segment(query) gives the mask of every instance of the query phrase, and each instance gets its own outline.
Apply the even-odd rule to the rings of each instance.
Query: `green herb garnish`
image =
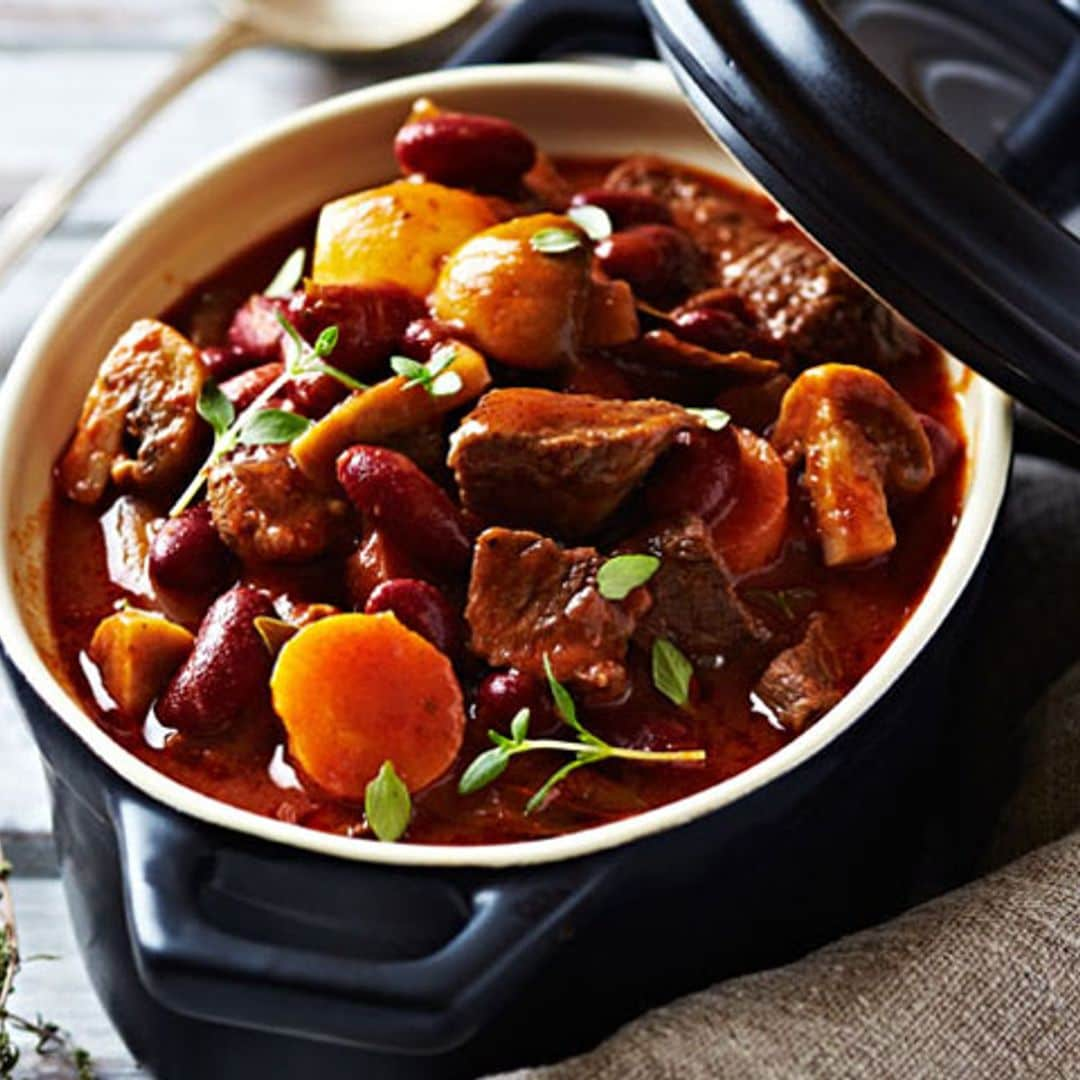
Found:
[[[533,250],[539,253],[552,255],[567,253],[583,247],[582,237],[579,233],[573,230],[560,227],[548,227],[539,230],[530,237],[530,245]]]
[[[377,776],[366,785],[364,803],[367,822],[378,839],[385,842],[395,842],[404,834],[411,816],[411,800],[408,789],[396,772],[392,763],[388,760],[383,763]]]
[[[290,342],[283,372],[264,389],[240,415],[236,416],[234,407],[218,386],[210,380],[204,384],[196,406],[198,413],[213,428],[214,440],[209,456],[169,512],[174,518],[196,498],[212,466],[239,445],[257,445],[289,442],[305,432],[311,425],[307,419],[281,410],[267,408],[268,403],[291,381],[303,375],[320,374],[330,376],[352,390],[365,390],[367,386],[325,362],[336,346],[339,335],[336,325],[322,331],[314,345],[306,343],[291,322],[278,312],[277,316]]]
[[[313,425],[311,420],[298,414],[278,409],[265,409],[256,414],[240,431],[239,441],[246,445],[256,445],[288,443],[306,432]]]
[[[16,978],[24,963],[57,958],[46,954],[20,957],[15,934],[13,905],[6,879],[12,868],[0,851],[0,1077],[11,1078],[20,1059],[20,1051],[12,1038],[12,1030],[22,1032],[35,1040],[34,1049],[40,1057],[49,1059],[41,1067],[50,1074],[71,1076],[78,1080],[94,1080],[95,1076],[92,1059],[86,1050],[76,1045],[71,1035],[56,1023],[39,1016],[32,1020],[8,1010],[8,1003],[15,991]],[[31,1066],[26,1073],[39,1072]]]
[[[301,280],[307,251],[302,247],[298,247],[288,256],[264,291],[263,295],[272,298],[285,298],[290,296]]]
[[[686,411],[702,419],[708,429],[714,431],[719,431],[727,427],[731,420],[730,414],[718,408],[710,407],[688,407]]]
[[[651,670],[653,682],[656,688],[677,706],[684,707],[688,704],[690,683],[693,673],[693,666],[688,658],[671,642],[662,638],[656,638],[653,643],[651,655]]]
[[[597,583],[600,594],[607,600],[622,601],[635,589],[648,582],[660,567],[660,558],[645,554],[627,554],[613,557],[604,562],[597,573]]]
[[[758,588],[745,590],[744,595],[753,602],[772,607],[790,622],[797,622],[799,617],[797,609],[814,601],[817,595],[814,589],[799,587],[771,589]]]
[[[558,713],[565,723],[577,733],[578,741],[528,738],[529,708],[521,709],[511,721],[510,737],[491,729],[488,734],[495,747],[480,754],[466,769],[459,782],[458,791],[463,795],[474,793],[491,783],[504,772],[511,758],[517,754],[545,750],[572,753],[574,758],[551,775],[526,803],[525,813],[530,814],[541,808],[554,788],[576,769],[601,762],[609,758],[651,763],[698,762],[705,760],[705,750],[669,751],[646,751],[613,746],[586,729],[579,719],[572,696],[554,675],[549,658],[545,653],[544,666],[548,684]]]
[[[566,216],[582,229],[592,242],[598,242],[608,238],[612,234],[613,228],[610,217],[606,211],[599,207],[588,204],[572,207],[568,210]]]
[[[408,380],[401,388],[407,390],[419,385],[432,397],[450,396],[460,391],[463,385],[461,377],[457,372],[447,370],[457,358],[457,349],[452,345],[443,345],[433,351],[431,359],[425,364],[404,356],[393,356],[390,360],[390,365],[395,374],[404,377]]]

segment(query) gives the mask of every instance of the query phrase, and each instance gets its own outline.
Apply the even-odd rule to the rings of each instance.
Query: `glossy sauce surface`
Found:
[[[485,724],[472,716],[457,766],[433,785],[413,796],[412,842],[474,844],[550,836],[625,817],[699,791],[760,761],[793,739],[751,696],[762,667],[760,657],[697,673],[690,709],[678,709],[653,688],[647,653],[633,646],[629,663],[634,690],[623,704],[580,708],[585,724],[613,743],[647,749],[707,749],[706,764],[649,768],[614,761],[572,774],[541,814],[523,814],[525,801],[565,759],[548,753],[521,755],[498,781],[475,795],[461,797],[455,788],[464,766],[488,746]],[[110,575],[108,512],[56,498],[51,511],[48,574],[52,620],[66,676],[78,689],[88,711],[130,752],[183,784],[234,805],[291,822],[347,834],[364,835],[363,808],[326,799],[287,763],[281,726],[272,714],[252,715],[228,735],[206,740],[178,734],[165,741],[151,718],[143,730],[119,724],[94,695],[94,670],[84,654],[96,624],[122,600],[145,605],[129,574],[122,588],[115,569],[123,560],[114,550]],[[811,611],[826,612],[833,622],[844,690],[850,688],[882,653],[922,597],[953,534],[962,497],[966,465],[961,452],[919,497],[890,506],[899,544],[889,556],[852,569],[825,569],[805,495],[795,474],[790,480],[791,516],[780,556],[768,567],[738,580],[739,594],[774,635],[777,647],[797,643]],[[312,221],[304,221],[234,261],[162,317],[205,345],[220,339],[235,307],[264,285],[285,256],[297,243],[310,244]],[[558,388],[566,386],[602,396],[654,396],[698,404],[679,376],[629,368],[597,349],[572,373],[518,381]],[[916,410],[932,416],[962,438],[959,414],[940,350],[924,341],[917,358],[887,373],[890,381]],[[303,565],[247,568],[244,580],[299,601],[324,602],[346,607],[340,558]],[[723,180],[709,180],[765,230],[791,230],[768,201]],[[576,189],[591,186],[610,170],[612,161],[560,161],[560,168]],[[476,664],[462,676],[468,702],[484,670]],[[533,735],[558,730],[557,722],[534,717]],[[192,625],[202,612],[169,612]]]

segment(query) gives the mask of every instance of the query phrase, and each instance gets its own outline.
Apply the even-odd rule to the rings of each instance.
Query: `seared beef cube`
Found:
[[[817,364],[826,360],[882,368],[912,355],[918,346],[914,333],[832,259],[801,236],[789,235],[769,238],[723,268],[723,282],[743,296],[764,322],[775,341],[787,349],[801,366]]]
[[[455,473],[463,506],[485,522],[534,528],[563,537],[578,538],[594,532],[626,498],[680,431],[702,425],[701,421],[681,407],[657,400],[616,401],[585,395],[522,388],[490,391],[452,436],[449,462]]]
[[[604,558],[593,548],[564,549],[538,533],[490,527],[481,534],[476,543],[465,616],[471,632],[471,650],[495,667],[511,667],[540,676],[544,675],[543,657],[547,654],[557,678],[589,693],[592,698],[617,699],[624,691],[629,680],[624,660],[638,614],[648,603],[648,593],[640,588],[618,603],[603,599],[596,585],[596,574]]]
[[[671,521],[644,539],[627,546],[658,556],[661,564],[647,585],[653,599],[653,605],[638,624],[634,639],[648,650],[656,638],[667,638],[690,656],[703,659],[736,655],[763,643],[769,633],[756,621],[736,594],[732,580],[704,522],[695,515],[685,515]]]
[[[816,614],[810,620],[803,638],[798,644],[782,652],[772,660],[755,689],[755,693],[786,729],[797,733],[839,701],[843,695],[839,685],[839,666],[827,633],[827,623],[824,615]]]
[[[269,445],[242,449],[216,463],[208,473],[207,496],[214,524],[226,544],[245,561],[296,562],[316,558],[341,541],[347,534],[352,515],[345,501],[318,492],[298,468],[284,445]]]
[[[758,214],[748,214],[745,199],[725,193],[713,180],[690,167],[669,162],[657,157],[642,155],[628,158],[617,166],[607,178],[604,186],[616,190],[645,193],[658,198],[670,208],[675,224],[691,235],[699,247],[708,254],[715,274],[727,263],[772,234],[769,224]]]
[[[749,213],[746,202],[736,194],[728,194],[710,178],[687,166],[673,164],[656,157],[637,156],[620,163],[606,179],[605,187],[642,192],[658,197],[670,207],[676,225],[685,230],[710,257],[715,284],[731,288],[745,299],[754,315],[765,323],[774,341],[781,349],[790,349],[800,366],[830,360],[882,367],[912,355],[918,342],[913,332],[811,241],[789,227],[781,230],[758,210]]]

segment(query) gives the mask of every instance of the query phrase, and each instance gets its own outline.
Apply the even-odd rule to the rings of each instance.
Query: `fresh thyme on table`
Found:
[[[36,1039],[35,1050],[39,1055],[63,1062],[78,1080],[94,1080],[95,1074],[89,1052],[74,1044],[70,1035],[57,1024],[43,1019],[40,1015],[32,1021],[8,1010],[8,1002],[14,990],[16,977],[21,966],[15,934],[13,906],[7,880],[12,865],[0,855],[0,1078],[11,1078],[20,1059],[20,1051],[12,1039],[12,1030],[29,1034]]]
[[[585,728],[578,717],[572,696],[554,675],[549,657],[545,654],[544,665],[549,687],[559,716],[577,734],[577,741],[528,738],[529,708],[523,708],[513,717],[509,736],[493,730],[487,733],[495,747],[480,754],[466,769],[459,782],[458,793],[466,796],[483,788],[500,776],[514,755],[539,750],[550,750],[575,754],[575,758],[555,771],[532,796],[524,807],[526,815],[542,809],[553,789],[575,770],[610,759],[618,759],[649,763],[692,763],[705,761],[706,750],[664,751],[635,750],[611,745]]]

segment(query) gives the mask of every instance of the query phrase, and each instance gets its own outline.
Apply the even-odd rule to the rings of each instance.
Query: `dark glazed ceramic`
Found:
[[[883,917],[897,899],[880,853],[914,831],[896,813],[911,814],[920,771],[931,763],[941,723],[941,685],[956,635],[979,586],[974,581],[941,630],[872,712],[809,762],[750,796],[687,826],[585,858],[521,869],[420,870],[355,863],[304,853],[196,822],[149,800],[107,769],[48,709],[11,665],[7,666],[47,765],[64,884],[87,968],[106,1008],[135,1055],[166,1080],[215,1077],[246,1078],[462,1076],[560,1056],[585,1047],[642,1009],[732,973],[787,960],[829,938],[852,908]],[[500,915],[461,932],[479,895],[494,904]],[[429,977],[431,958],[442,953],[444,995]],[[902,848],[892,848],[898,869],[907,858]],[[385,987],[374,986],[372,971],[382,971]]]

